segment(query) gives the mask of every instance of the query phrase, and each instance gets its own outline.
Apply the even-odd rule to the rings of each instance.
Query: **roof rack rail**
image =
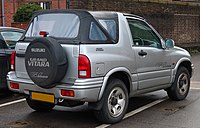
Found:
[[[142,17],[137,15],[125,13],[122,14],[125,16],[126,16],[138,18],[144,20],[146,20]]]

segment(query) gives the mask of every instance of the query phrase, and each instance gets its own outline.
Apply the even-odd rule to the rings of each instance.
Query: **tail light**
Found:
[[[11,55],[11,62],[10,60],[11,66],[11,71],[15,71],[15,59],[16,51],[13,51]]]
[[[19,89],[19,84],[17,83],[12,83],[11,81],[10,86],[10,88],[15,89]]]
[[[39,34],[40,35],[44,36],[42,37],[47,37],[48,34],[49,36],[49,33],[45,31],[40,31]]]
[[[75,95],[74,91],[72,90],[63,90],[62,88],[61,93],[61,95],[64,96],[74,97]]]
[[[78,60],[78,77],[81,78],[90,78],[91,76],[91,70],[90,61],[87,56],[80,54]]]

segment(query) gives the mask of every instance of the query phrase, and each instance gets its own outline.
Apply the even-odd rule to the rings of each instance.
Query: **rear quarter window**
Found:
[[[113,40],[118,40],[116,39],[117,37],[117,25],[115,21],[116,20],[108,19],[98,19],[98,20],[101,25],[108,33],[112,39]],[[107,40],[107,37],[105,35],[97,25],[93,22],[92,22],[90,26],[90,28],[89,39],[95,41],[103,41]]]
[[[115,21],[113,20],[100,19],[99,21],[101,24],[107,31],[114,40],[116,40],[117,32],[117,25]]]
[[[106,36],[105,35],[100,29],[94,22],[91,22],[90,29],[89,38],[90,40],[99,41],[103,41],[107,40]]]

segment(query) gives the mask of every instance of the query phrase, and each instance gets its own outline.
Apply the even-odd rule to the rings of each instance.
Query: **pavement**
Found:
[[[200,54],[196,54],[198,55],[193,55],[192,58],[192,63],[193,63],[195,68],[193,78],[192,76],[191,81],[195,82],[196,81],[200,81]]]

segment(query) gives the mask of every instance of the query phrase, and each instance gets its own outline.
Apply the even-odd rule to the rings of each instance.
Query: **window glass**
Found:
[[[161,48],[161,43],[159,38],[151,28],[144,22],[138,20],[134,20],[130,19],[132,20],[128,20],[129,25],[133,39],[133,43],[135,46],[139,46],[152,47]]]
[[[108,20],[100,19],[99,21],[101,24],[108,32],[113,39],[116,40],[116,22],[113,20]]]
[[[107,39],[105,35],[100,29],[94,22],[92,22],[90,28],[89,39],[92,40],[99,41],[97,40],[102,41],[108,40]]]
[[[51,5],[51,2],[41,2],[37,3],[43,8],[41,9],[50,9]]]
[[[5,31],[3,32],[1,32],[1,34],[3,38],[3,39],[6,43],[8,47],[14,47],[17,41],[20,39],[23,34],[24,33],[19,32],[16,32],[12,31],[14,32]]]
[[[28,29],[27,33],[26,33],[25,37],[39,37],[42,35],[39,35],[40,31],[45,31],[49,33],[48,36],[51,36],[63,38],[74,38],[78,36],[79,29],[80,23],[79,17],[77,15],[73,14],[66,14],[58,13],[54,14],[50,13],[52,14],[46,14],[40,15],[34,18],[33,22],[31,24]]]
[[[41,8],[45,10],[46,9],[51,9],[52,3],[51,1],[46,1],[48,2],[29,2],[29,4],[36,4],[40,6]]]

